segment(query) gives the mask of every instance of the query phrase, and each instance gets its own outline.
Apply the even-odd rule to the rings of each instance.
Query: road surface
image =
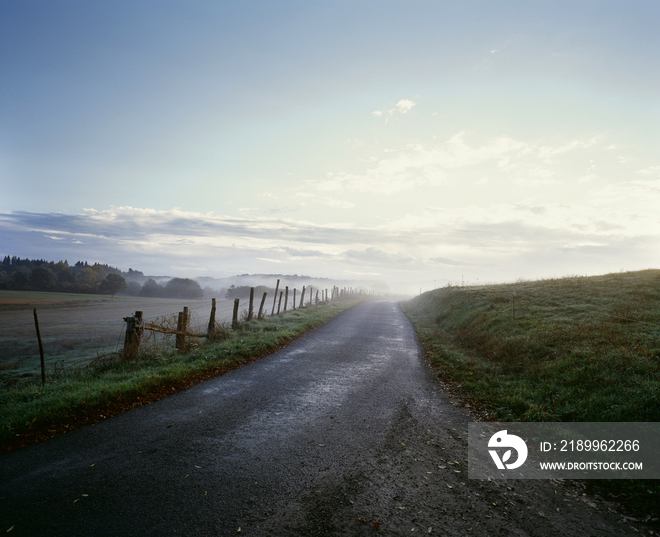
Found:
[[[615,534],[622,526],[595,504],[590,508],[574,490],[549,481],[514,481],[486,482],[467,479],[467,423],[473,418],[433,378],[411,325],[395,302],[371,302],[358,305],[272,355],[150,405],[141,407],[109,420],[0,457],[0,534],[12,527],[11,536],[245,535],[249,536],[376,535],[549,535],[578,536]]]

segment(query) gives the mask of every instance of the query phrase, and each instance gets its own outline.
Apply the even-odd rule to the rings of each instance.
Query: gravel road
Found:
[[[326,535],[476,535],[583,536],[634,533],[630,526],[571,487],[552,481],[483,481],[467,479],[467,423],[473,419],[433,378],[410,323],[394,302],[371,302],[358,305],[276,353],[150,405],[139,408],[109,420],[0,457],[0,534],[12,527],[11,536],[198,535],[299,536]],[[643,524],[638,524],[638,534],[649,535]]]

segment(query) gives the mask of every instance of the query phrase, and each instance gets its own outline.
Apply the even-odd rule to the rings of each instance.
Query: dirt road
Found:
[[[630,527],[574,489],[551,481],[480,481],[467,479],[467,423],[473,419],[466,408],[459,408],[431,375],[410,323],[394,302],[361,303],[277,353],[148,406],[0,458],[0,533],[12,527],[11,535],[285,535],[476,535],[583,536],[633,533]],[[648,529],[640,523],[636,534],[649,535]]]

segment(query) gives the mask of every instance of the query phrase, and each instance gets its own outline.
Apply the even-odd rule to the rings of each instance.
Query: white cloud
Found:
[[[355,204],[351,202],[345,201],[329,198],[325,198],[324,201],[327,206],[334,208],[343,209],[347,209],[354,208]]]
[[[644,175],[660,175],[660,166],[650,166],[650,167],[640,170],[637,173]]]
[[[563,145],[559,147],[549,147],[545,146],[538,149],[538,154],[541,158],[545,159],[549,159],[555,156],[577,148],[585,148],[590,147],[596,144],[597,140],[594,138],[586,142],[575,140]]]
[[[281,271],[338,274],[345,270],[382,274],[412,282],[422,274],[453,274],[452,279],[476,271],[481,280],[500,281],[514,270],[528,270],[507,277],[556,275],[583,272],[582,265],[602,271],[618,270],[621,256],[625,255],[630,269],[633,261],[642,267],[653,265],[653,248],[660,230],[657,208],[660,203],[660,179],[646,180],[639,179],[591,189],[583,199],[569,198],[561,203],[490,203],[459,206],[426,206],[392,218],[384,223],[359,225],[346,222],[320,224],[291,218],[246,216],[236,217],[174,209],[168,211],[123,207],[106,210],[89,210],[77,215],[21,213],[17,212],[0,214],[0,233],[9,251],[27,244],[34,252],[21,249],[28,256],[96,260],[127,268],[190,266],[220,267],[240,273],[255,271],[255,263],[278,263]],[[347,202],[326,197],[323,202],[347,207]],[[44,235],[64,238],[55,243]]]
[[[404,113],[404,114],[411,110],[416,104],[416,103],[410,100],[404,99],[403,99],[398,102],[397,101],[396,107],[398,108],[399,112]]]
[[[386,119],[385,124],[389,123],[389,119],[398,111],[400,113],[405,114],[413,108],[417,104],[413,101],[408,99],[400,99],[396,104],[394,108],[388,109],[384,111],[380,110],[373,111],[372,114],[376,117],[385,117]]]
[[[532,150],[528,144],[506,137],[496,138],[482,147],[474,148],[467,145],[464,139],[465,133],[461,132],[454,136],[438,147],[428,148],[420,144],[411,144],[398,151],[396,155],[379,160],[376,166],[361,174],[351,174],[340,172],[329,175],[327,179],[314,182],[319,191],[334,192],[343,192],[347,191],[376,193],[389,195],[409,190],[419,185],[442,185],[448,183],[448,171],[478,164],[484,161],[503,157],[516,158]]]

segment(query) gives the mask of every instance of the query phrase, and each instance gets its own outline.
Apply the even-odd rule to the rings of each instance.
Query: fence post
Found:
[[[279,301],[278,304],[277,313],[279,316],[280,312],[281,305],[282,299],[283,293],[284,292],[280,291]]]
[[[288,286],[286,286],[285,289],[285,296],[284,307],[283,312],[286,312],[288,300]]]
[[[125,339],[124,343],[123,358],[126,359],[132,358],[134,355],[135,343],[136,336],[135,331],[135,317],[125,317],[124,320],[127,324],[126,325]]]
[[[293,292],[293,302],[292,309],[295,310],[296,308],[296,290],[294,287]]]
[[[251,287],[250,290],[249,307],[247,320],[249,321],[252,319],[253,315],[254,294],[254,287]]]
[[[234,302],[232,321],[232,330],[236,329],[238,325],[238,317],[239,303],[239,299],[235,297]]]
[[[123,356],[124,359],[129,359],[135,357],[139,347],[140,339],[142,332],[142,325],[143,311],[136,311],[134,315],[135,316],[123,318],[127,324],[125,338]]]
[[[186,334],[189,323],[190,317],[189,308],[184,306],[183,311],[183,333],[184,331],[183,338],[183,344],[185,350],[186,344]]]
[[[186,335],[188,320],[188,308],[184,306],[184,311],[178,313],[177,332],[181,332],[176,334],[176,347],[180,354],[186,352]]]
[[[208,325],[207,334],[209,338],[211,338],[215,332],[215,328],[216,302],[216,298],[212,298],[212,304],[210,316]]]
[[[266,298],[267,294],[267,292],[264,292],[261,302],[259,310],[257,319],[261,319],[262,317],[262,312]]]
[[[45,361],[44,350],[41,336],[39,326],[37,314],[37,310],[36,307],[33,311],[36,330],[37,337],[39,346],[41,366],[42,385],[45,385]]]
[[[316,290],[315,305],[318,306],[319,298],[319,291],[318,289]]]
[[[305,291],[306,287],[304,286],[303,286],[301,294],[300,306],[298,307],[303,308],[304,306],[304,301]]]
[[[280,280],[278,278],[275,290],[273,305],[271,316],[273,316],[275,312],[275,308],[277,299],[277,292],[278,294]],[[278,312],[279,314],[279,309]]]

